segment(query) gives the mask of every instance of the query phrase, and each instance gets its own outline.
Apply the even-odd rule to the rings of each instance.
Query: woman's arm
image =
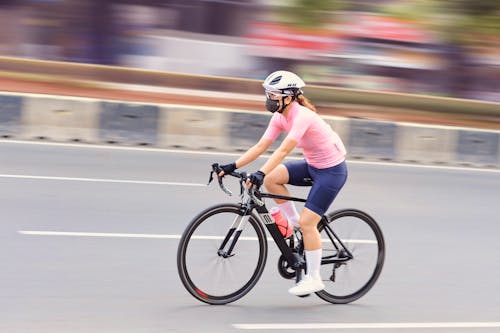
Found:
[[[293,139],[285,138],[279,147],[271,156],[266,162],[260,170],[266,175],[268,174],[281,163],[286,156],[294,149],[298,142]]]
[[[247,150],[241,157],[237,159],[235,163],[237,168],[240,168],[254,161],[263,153],[270,147],[273,142],[273,140],[268,139],[264,137],[262,137],[257,144]]]

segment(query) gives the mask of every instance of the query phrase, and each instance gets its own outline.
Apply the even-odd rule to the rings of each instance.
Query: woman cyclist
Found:
[[[312,186],[303,210],[299,216],[293,202],[274,199],[290,223],[302,230],[307,266],[307,275],[288,291],[292,294],[299,296],[319,291],[325,288],[320,276],[320,270],[322,254],[322,247],[320,235],[317,229],[317,224],[343,186],[347,178],[347,170],[345,162],[346,150],[340,138],[316,112],[315,107],[304,97],[301,89],[305,86],[304,81],[295,74],[287,71],[277,71],[270,74],[263,83],[266,95],[266,108],[273,114],[265,132],[257,144],[250,148],[233,163],[221,165],[220,177],[254,161],[269,148],[283,130],[288,133],[279,147],[269,158],[259,170],[248,176],[247,185],[259,187],[263,184],[271,194],[290,196],[285,184],[301,186]],[[281,163],[296,146],[302,149],[305,160]]]

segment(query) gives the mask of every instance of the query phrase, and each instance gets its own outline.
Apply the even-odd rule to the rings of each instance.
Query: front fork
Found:
[[[238,215],[233,222],[229,230],[219,248],[217,252],[218,256],[225,258],[228,258],[234,256],[232,252],[240,236],[247,224],[249,219],[250,215],[244,214],[246,215]],[[224,250],[229,241],[231,241],[227,250]]]

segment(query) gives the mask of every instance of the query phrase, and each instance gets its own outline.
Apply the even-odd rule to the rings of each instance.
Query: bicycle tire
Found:
[[[381,229],[375,220],[371,216],[364,212],[356,209],[344,209],[330,213],[326,217],[328,225],[341,240],[354,257],[344,265],[340,265],[337,269],[333,268],[335,264],[322,264],[321,273],[322,278],[325,284],[325,289],[316,293],[318,297],[328,302],[336,304],[346,304],[357,300],[368,292],[374,285],[381,273],[385,258],[385,242]],[[339,281],[339,273],[346,275],[348,274],[351,266],[361,261],[361,255],[365,254],[357,249],[362,245],[368,245],[369,250],[372,255],[374,263],[372,268],[367,268],[366,282],[362,276],[345,277],[346,281]],[[359,229],[364,229],[364,237],[371,239],[355,239],[345,231],[354,226],[355,221]],[[332,247],[331,240],[327,238],[327,241],[323,245],[323,260],[330,254],[325,249]],[[326,231],[324,225],[320,224],[318,228],[324,241]],[[355,283],[349,279],[361,281],[360,287],[349,288],[349,285]],[[339,283],[345,285],[349,291],[344,292],[340,292],[340,288]],[[367,264],[359,266],[363,268]],[[332,276],[335,281],[332,281]]]
[[[177,254],[177,265],[180,278],[187,291],[198,300],[213,305],[221,305],[233,302],[241,298],[253,288],[261,276],[266,263],[268,247],[266,235],[262,225],[254,214],[249,215],[248,221],[234,249],[233,256],[225,258],[217,252],[222,240],[229,230],[231,225],[236,218],[243,216],[242,206],[237,204],[221,204],[208,208],[197,215],[189,224],[180,239]],[[216,270],[226,269],[230,271],[223,274],[216,272],[197,274],[196,270],[213,263]],[[248,277],[242,277],[241,287],[235,280],[240,280],[239,275],[245,270],[252,274]],[[243,266],[236,272],[231,271],[230,264],[236,264],[241,262]],[[226,287],[232,290],[228,291],[217,290]],[[216,279],[211,285],[207,279]],[[238,276],[229,277],[230,274],[235,274]],[[242,258],[248,256],[253,258]],[[231,284],[235,285],[234,290]]]

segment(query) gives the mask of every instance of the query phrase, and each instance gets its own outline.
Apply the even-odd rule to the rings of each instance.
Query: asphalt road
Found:
[[[174,151],[0,141],[0,332],[16,333],[99,332],[218,332],[270,331],[321,332],[395,332],[500,332],[500,172],[496,170],[463,169],[368,163],[349,161],[349,179],[333,208],[355,207],[366,211],[377,219],[383,230],[387,245],[386,263],[380,279],[371,291],[361,299],[349,305],[331,305],[316,297],[298,298],[287,294],[291,282],[280,277],[276,271],[277,249],[269,242],[270,255],[264,274],[255,288],[241,300],[226,306],[211,306],[200,303],[185,291],[177,275],[176,256],[178,237],[192,217],[199,211],[215,203],[237,200],[224,195],[215,185],[206,188],[209,166],[213,161],[230,162],[235,156]],[[293,194],[304,195],[304,189],[297,189]]]

